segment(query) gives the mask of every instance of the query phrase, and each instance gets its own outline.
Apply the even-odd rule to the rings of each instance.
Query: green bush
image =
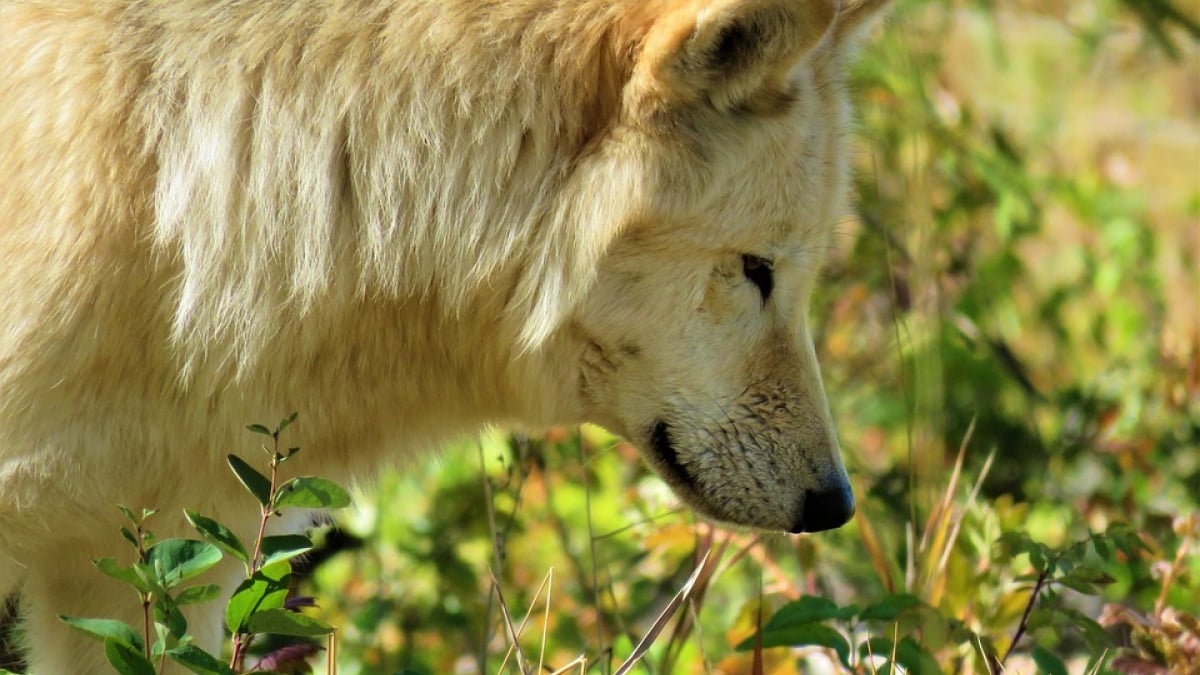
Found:
[[[199,675],[232,675],[236,673],[274,671],[286,659],[278,653],[262,655],[255,666],[247,668],[247,657],[256,638],[270,635],[303,638],[325,637],[334,631],[330,625],[297,611],[301,603],[291,603],[291,560],[313,549],[313,544],[305,535],[266,535],[267,522],[286,508],[343,508],[350,502],[347,491],[326,479],[304,476],[282,480],[278,469],[297,454],[299,447],[280,452],[280,433],[297,419],[295,413],[272,429],[257,423],[247,428],[272,440],[264,449],[269,470],[267,476],[236,455],[227,456],[234,475],[260,504],[259,532],[249,548],[227,526],[191,510],[185,514],[203,540],[177,538],[158,540],[146,524],[155,511],[148,509],[136,514],[124,506],[120,507],[132,527],[121,527],[121,534],[135,550],[134,563],[123,567],[111,556],[94,561],[99,571],[132,587],[140,601],[144,617],[141,629],[112,618],[59,617],[64,622],[101,642],[109,663],[120,675],[156,675],[170,660]],[[232,637],[228,655],[210,653],[194,644],[181,607],[211,602],[221,596],[221,588],[213,584],[182,585],[216,566],[227,555],[243,563],[246,578],[232,593],[225,610],[226,628]],[[290,650],[302,656],[315,650]],[[307,667],[301,662],[292,666]]]

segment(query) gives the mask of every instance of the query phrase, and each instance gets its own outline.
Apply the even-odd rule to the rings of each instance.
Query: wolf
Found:
[[[123,506],[160,509],[154,525],[161,537],[189,534],[182,507],[213,515],[247,536],[256,524],[224,466],[224,454],[243,444],[245,424],[297,409],[304,417],[289,433],[315,474],[346,478],[493,423],[533,427],[593,421],[630,440],[680,498],[707,519],[762,530],[815,533],[845,524],[855,509],[810,336],[807,308],[835,222],[845,211],[849,109],[844,74],[861,34],[886,3],[876,0],[339,0],[0,0],[0,358],[0,596],[19,592],[33,674],[102,673],[102,651],[56,619],[61,614],[141,620],[126,588],[96,573],[89,560],[113,552]],[[219,643],[220,608],[190,618],[201,645]]]

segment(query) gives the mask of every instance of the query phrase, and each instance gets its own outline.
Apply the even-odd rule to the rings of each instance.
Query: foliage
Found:
[[[308,638],[327,636],[333,629],[327,623],[295,611],[302,603],[290,598],[292,559],[314,548],[305,535],[265,535],[268,521],[285,508],[341,508],[349,504],[349,495],[333,482],[313,477],[297,477],[281,482],[278,468],[297,454],[299,447],[280,452],[279,435],[298,417],[294,413],[271,430],[257,423],[247,429],[270,437],[272,446],[263,448],[268,456],[269,475],[265,475],[234,454],[227,457],[232,472],[260,504],[259,529],[250,549],[230,528],[211,518],[189,510],[185,516],[201,536],[201,540],[177,538],[158,540],[146,526],[154,510],[136,513],[123,506],[119,507],[132,527],[121,527],[121,534],[135,550],[135,561],[123,567],[111,556],[93,561],[101,572],[133,588],[143,609],[143,624],[140,630],[122,621],[109,618],[59,617],[66,623],[101,642],[108,661],[121,675],[152,675],[162,672],[169,659],[198,675],[231,675],[244,672],[264,672],[284,665],[280,654],[268,654],[248,671],[245,658],[255,637],[269,635]],[[215,567],[226,555],[242,563],[246,579],[233,591],[225,610],[226,626],[233,638],[227,660],[194,644],[182,607],[212,602],[223,595],[220,586],[211,583],[184,584]],[[293,650],[301,662],[313,649]]]
[[[1027,632],[1050,628],[1057,634],[1070,627],[1081,633],[1092,656],[1087,669],[1091,673],[1114,646],[1113,640],[1096,621],[1062,602],[1061,589],[1069,589],[1085,595],[1098,596],[1101,587],[1116,581],[1102,569],[1115,551],[1136,558],[1147,546],[1125,526],[1114,526],[1104,533],[1095,534],[1060,549],[1034,541],[1022,532],[1007,532],[997,541],[995,557],[1028,556],[1032,572],[1016,577],[1016,582],[1033,582],[1019,623],[1004,653],[997,652],[993,638],[970,631],[963,623],[908,593],[891,593],[861,609],[856,604],[842,606],[823,598],[807,596],[781,607],[762,628],[736,646],[740,650],[779,646],[820,647],[833,652],[842,666],[854,673],[864,663],[874,672],[892,672],[896,666],[910,673],[940,672],[939,660],[931,653],[947,646],[956,651],[977,651],[989,673],[999,674]],[[1067,672],[1062,659],[1036,644],[1031,651],[1038,668],[1050,672]],[[886,636],[896,634],[905,635],[898,640]]]

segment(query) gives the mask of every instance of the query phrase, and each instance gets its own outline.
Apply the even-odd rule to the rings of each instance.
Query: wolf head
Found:
[[[150,82],[129,105],[154,150],[155,189],[133,202],[153,204],[152,240],[165,263],[161,287],[171,289],[171,336],[191,392],[237,380],[250,400],[348,402],[343,382],[354,381],[377,409],[402,411],[403,423],[341,405],[318,439],[410,438],[480,421],[597,422],[629,438],[684,500],[712,519],[770,530],[816,531],[844,524],[855,510],[806,322],[806,308],[837,218],[843,213],[848,115],[842,75],[857,34],[885,2],[881,0],[552,0],[504,3],[398,1],[377,4],[378,16],[358,12],[358,3],[309,4],[283,22],[264,2],[237,5],[242,23],[273,27],[263,37],[238,42],[189,15],[136,4],[128,60],[135,63],[163,40]],[[285,378],[303,353],[312,376]],[[278,49],[305,35],[304,48]]]
[[[848,4],[827,0],[729,0],[714,2],[666,2],[649,12],[615,123],[594,156],[605,166],[592,190],[609,191],[626,202],[625,218],[599,255],[593,279],[562,329],[578,350],[578,384],[585,417],[630,438],[657,473],[695,510],[715,520],[763,529],[808,532],[837,528],[852,517],[855,506],[815,357],[806,311],[845,193],[847,105],[841,79],[853,34],[882,2]]]

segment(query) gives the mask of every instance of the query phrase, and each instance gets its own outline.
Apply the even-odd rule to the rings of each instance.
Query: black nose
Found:
[[[831,490],[810,493],[806,495],[800,520],[790,532],[796,533],[803,532],[818,532],[837,528],[848,522],[855,512],[855,501],[850,486],[841,486]]]

